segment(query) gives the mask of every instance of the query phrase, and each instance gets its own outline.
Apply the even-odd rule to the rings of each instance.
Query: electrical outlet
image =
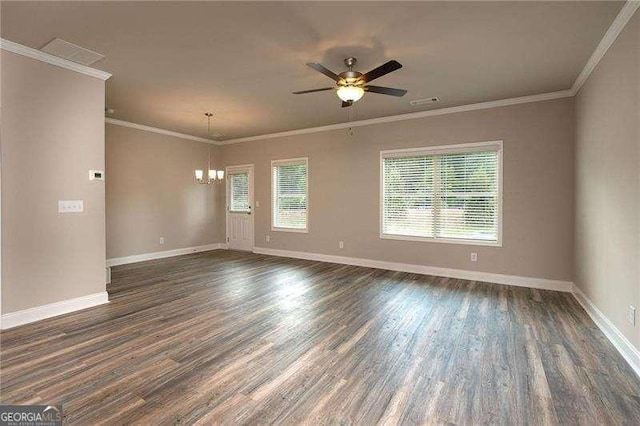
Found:
[[[89,179],[93,181],[94,180],[99,180],[103,181],[104,179],[104,171],[100,170],[90,170],[89,173]]]
[[[342,241],[339,242],[339,247],[340,249],[344,249],[344,242]]]
[[[470,255],[470,261],[475,262],[479,261],[478,260],[478,256],[476,252],[472,252]]]
[[[267,235],[266,238],[266,242],[270,242],[270,237],[271,239],[270,235]]]
[[[260,207],[260,203],[257,199],[255,203],[257,209],[258,208]]]
[[[629,322],[631,325],[635,325],[636,321],[636,309],[634,306],[630,305],[628,311],[628,318]]]
[[[159,240],[159,244],[163,245],[165,243],[165,239],[164,237],[160,237]]]

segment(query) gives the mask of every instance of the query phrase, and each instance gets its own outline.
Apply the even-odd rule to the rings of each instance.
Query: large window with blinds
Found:
[[[502,201],[502,142],[492,142],[417,149],[385,151],[381,152],[381,238],[417,240],[489,245],[501,245]]]
[[[297,232],[308,232],[308,158],[293,159],[272,161],[271,165],[272,169],[272,230],[277,230]]]

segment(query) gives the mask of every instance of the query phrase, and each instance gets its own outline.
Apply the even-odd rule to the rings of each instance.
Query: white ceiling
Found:
[[[2,37],[38,49],[57,37],[107,56],[92,66],[114,74],[107,84],[107,106],[115,109],[114,118],[202,137],[206,136],[205,111],[213,111],[212,132],[224,135],[222,140],[467,104],[569,89],[623,4],[617,1],[495,2],[54,2],[2,2]],[[405,67],[378,80],[374,84],[408,89],[403,99],[369,93],[352,108],[341,108],[338,98],[331,91],[295,96],[290,91],[330,86],[333,81],[305,66],[306,62],[319,62],[336,72],[343,71],[342,59],[347,56],[358,57],[358,70],[364,72],[394,58]],[[409,100],[438,96],[440,103],[411,107]]]

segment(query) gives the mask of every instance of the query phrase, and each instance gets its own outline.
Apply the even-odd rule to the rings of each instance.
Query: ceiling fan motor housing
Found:
[[[336,83],[339,85],[349,85],[357,83],[358,81],[362,75],[362,73],[355,71],[348,70],[339,74],[342,80]]]
[[[336,84],[343,86],[346,85],[352,85],[358,82],[357,81],[363,74],[359,72],[353,70],[353,68],[357,62],[357,59],[353,57],[348,57],[343,60],[345,64],[348,68],[348,70],[343,72],[338,75],[343,79]]]

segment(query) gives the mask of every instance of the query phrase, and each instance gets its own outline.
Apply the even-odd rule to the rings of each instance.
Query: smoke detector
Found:
[[[440,101],[439,97],[430,97],[432,98],[427,98],[414,100],[410,101],[410,105],[412,106],[416,106],[433,103],[438,102]]]
[[[52,55],[72,61],[87,66],[91,65],[105,57],[98,53],[57,38],[56,38],[40,49],[42,51]]]

